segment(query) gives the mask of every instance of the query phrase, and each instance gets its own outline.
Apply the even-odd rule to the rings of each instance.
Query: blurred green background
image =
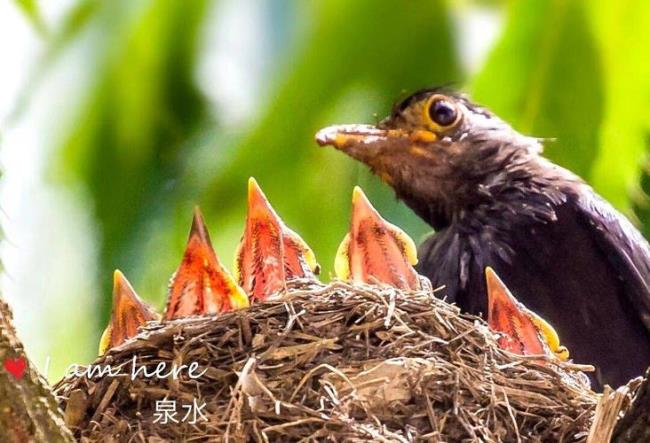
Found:
[[[112,270],[120,267],[143,298],[163,309],[168,279],[180,261],[195,203],[204,211],[218,255],[229,266],[243,227],[247,177],[255,176],[281,217],[314,248],[327,280],[332,272],[333,255],[348,226],[351,187],[360,183],[383,215],[419,240],[430,230],[360,165],[333,150],[318,148],[312,138],[318,129],[332,123],[373,122],[387,114],[392,103],[414,89],[446,83],[464,90],[526,134],[547,138],[545,155],[587,179],[596,189],[650,233],[650,215],[644,191],[650,190],[646,159],[650,136],[650,3],[646,0],[407,1],[349,0],[310,1],[102,0],[51,1],[17,0],[0,8],[1,52],[9,80],[4,79],[1,151],[4,173],[1,200],[4,212],[3,293],[14,309],[18,327],[33,361],[44,370],[50,356],[49,379],[56,379],[71,362],[88,363],[95,355],[98,338],[109,316]]]

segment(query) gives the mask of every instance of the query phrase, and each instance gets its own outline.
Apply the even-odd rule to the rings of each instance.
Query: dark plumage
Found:
[[[541,145],[538,140],[519,134],[499,118],[460,95],[437,89],[419,91],[397,105],[390,116],[376,127],[355,125],[329,127],[318,133],[317,140],[322,144],[331,144],[366,164],[396,191],[396,195],[437,231],[419,249],[419,271],[430,278],[434,286],[446,285],[446,297],[467,312],[485,314],[487,303],[484,272],[486,266],[493,267],[519,300],[553,324],[576,362],[595,364],[595,388],[605,383],[619,385],[642,373],[650,364],[650,246],[629,221],[599,196],[577,176],[541,157]]]

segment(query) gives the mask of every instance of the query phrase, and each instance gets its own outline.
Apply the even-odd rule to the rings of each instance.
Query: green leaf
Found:
[[[194,83],[194,71],[198,32],[206,11],[207,1],[178,2],[170,1],[133,2],[125,1],[105,2],[95,13],[92,32],[103,34],[102,44],[98,46],[95,60],[89,57],[88,64],[97,69],[94,76],[96,80],[84,106],[75,113],[77,123],[66,138],[59,164],[54,166],[58,177],[74,186],[81,182],[93,202],[100,242],[100,268],[103,291],[100,324],[110,315],[110,274],[114,268],[123,268],[129,274],[138,260],[143,230],[156,219],[171,191],[173,181],[178,175],[187,141],[201,125],[205,117],[205,104]]]
[[[47,75],[50,71],[52,63],[57,60],[63,51],[67,48],[69,43],[76,41],[75,38],[78,37],[95,16],[99,6],[99,0],[82,0],[72,6],[63,19],[60,28],[48,34],[48,43],[44,53],[40,55],[34,68],[28,74],[29,76],[24,87],[21,91],[10,115],[12,119],[17,120],[21,117],[22,113],[28,108],[33,92],[37,91],[40,83]]]
[[[38,5],[37,0],[13,0],[17,6],[23,13],[28,19],[37,32],[41,34],[45,34],[46,30],[45,24],[40,13]]]
[[[400,95],[425,86],[458,81],[460,76],[452,42],[450,25],[444,1],[406,2],[397,7],[393,1],[342,1],[318,2],[311,13],[314,22],[297,53],[289,55],[287,65],[279,71],[276,92],[249,134],[233,149],[215,144],[214,155],[219,161],[214,178],[199,201],[215,219],[231,212],[236,213],[240,232],[245,212],[245,183],[248,176],[255,176],[279,212],[311,245],[323,266],[325,280],[331,269],[336,248],[347,229],[352,188],[356,182],[372,183],[370,197],[392,222],[418,229],[413,235],[418,236],[424,227],[409,210],[395,201],[387,187],[367,178],[366,168],[336,151],[317,147],[313,138],[318,129],[329,124],[348,122],[375,122],[374,112],[382,116],[388,113],[391,105]]]
[[[529,0],[511,2],[504,33],[489,58],[484,69],[472,82],[473,95],[476,100],[484,103],[520,131],[533,136],[557,139],[545,142],[545,153],[551,159],[588,179],[598,152],[598,132],[603,116],[604,99],[603,92],[602,66],[585,10],[586,2],[579,0]]]
[[[618,207],[629,213],[631,196],[637,200],[636,205],[639,210],[642,206],[640,187],[641,163],[645,155],[647,138],[650,131],[650,59],[647,55],[650,42],[650,3],[644,0],[620,0],[615,2],[589,2],[593,22],[600,50],[603,55],[603,67],[606,96],[603,121],[599,133],[599,147],[598,156],[593,166],[592,183],[599,192]],[[650,233],[647,215],[645,224],[646,233]]]

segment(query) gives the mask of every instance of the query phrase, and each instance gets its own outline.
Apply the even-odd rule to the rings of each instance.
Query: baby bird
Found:
[[[274,210],[254,178],[250,177],[248,184],[248,211],[245,229],[235,256],[234,273],[239,283],[253,301],[263,301],[285,289],[289,280],[299,278],[315,279],[320,269],[312,250],[299,235],[287,227]]]
[[[411,238],[399,228],[383,219],[377,211],[371,204],[359,186],[354,188],[352,200],[352,214],[350,230],[344,238],[338,249],[335,261],[335,272],[338,279],[362,283],[377,283],[389,285],[400,289],[409,290],[425,289],[430,286],[427,280],[419,276],[413,267],[417,262],[416,246]]]
[[[221,313],[243,308],[250,306],[246,294],[220,262],[212,246],[207,229],[198,206],[194,211],[194,216],[189,238],[182,261],[170,282],[168,299],[165,314],[167,320],[195,315],[203,315]]]
[[[567,348],[560,345],[560,341],[557,333],[552,326],[536,314],[528,309],[516,299],[491,267],[486,267],[485,272],[488,300],[488,324],[491,329],[502,334],[497,342],[500,348],[521,355],[547,355],[565,362],[569,357],[569,352]]]
[[[111,318],[101,337],[99,347],[99,355],[105,354],[107,350],[118,346],[136,334],[139,327],[149,321],[158,320],[159,316],[154,310],[140,299],[124,275],[118,270],[114,271],[113,288],[113,304]]]

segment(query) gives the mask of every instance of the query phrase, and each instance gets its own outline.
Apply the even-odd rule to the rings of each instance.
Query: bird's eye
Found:
[[[460,115],[456,106],[446,98],[442,97],[434,97],[429,102],[427,112],[431,121],[442,129],[448,128],[456,123],[459,119]]]

